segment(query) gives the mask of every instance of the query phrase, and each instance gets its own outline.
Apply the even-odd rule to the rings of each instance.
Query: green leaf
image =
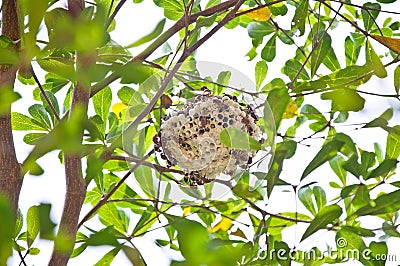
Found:
[[[313,192],[316,204],[318,210],[320,210],[324,207],[325,207],[327,201],[326,198],[326,194],[324,190],[319,186],[315,186],[314,188],[313,186]]]
[[[371,65],[371,67],[374,71],[374,73],[377,77],[382,78],[388,77],[387,76],[387,72],[385,67],[379,57],[375,52],[371,44],[367,41],[366,48],[366,58],[367,64]]]
[[[365,123],[364,128],[367,128],[380,127],[386,130],[388,129],[387,124],[388,126],[388,121],[392,118],[393,114],[393,112],[392,108],[388,108],[385,112],[381,114],[378,118],[374,119],[366,124]]]
[[[57,99],[52,92],[48,91],[45,91],[45,93],[50,102],[54,109],[56,114],[59,116],[60,115],[60,111]],[[40,98],[46,111],[48,112],[52,119],[54,125],[58,122],[52,109],[49,105],[47,101],[42,93],[40,93]]]
[[[283,16],[287,14],[288,10],[284,2],[279,2],[281,3],[277,3],[268,7],[273,15],[276,16],[280,15]]]
[[[312,189],[308,186],[306,187],[299,189],[298,193],[298,197],[302,203],[311,214],[315,216],[317,213],[317,212],[314,205],[312,197],[313,193]]]
[[[31,255],[38,255],[40,253],[40,249],[38,248],[30,248],[28,252],[30,256]]]
[[[104,204],[99,210],[98,213],[100,217],[100,221],[105,225],[108,226],[112,226],[118,231],[123,234],[127,232],[129,223],[129,216],[122,210],[118,209],[115,203]]]
[[[399,94],[400,88],[400,65],[396,67],[394,71],[394,87],[397,94]]]
[[[341,181],[344,186],[346,183],[347,172],[343,169],[343,165],[345,161],[343,157],[339,155],[338,155],[329,161],[331,168],[339,178]]]
[[[286,140],[282,142],[277,144],[273,161],[267,174],[265,178],[267,181],[267,195],[270,196],[275,185],[279,183],[280,180],[279,177],[283,167],[283,163],[284,159],[288,159],[292,157],[294,154],[296,150],[297,144],[295,141],[291,140]]]
[[[367,186],[363,184],[359,184],[358,186],[357,184],[357,189],[356,189],[354,198],[352,203],[355,208],[363,207],[364,206],[368,204],[370,200],[369,190]]]
[[[342,165],[344,169],[352,174],[357,178],[363,175],[363,173],[360,165],[357,160],[358,160],[358,158],[357,154],[354,154]]]
[[[175,0],[161,0],[159,1],[155,1],[156,4],[164,9],[164,16],[169,19],[175,21],[179,19],[183,16],[184,12],[184,7],[182,2]]]
[[[131,263],[132,265],[139,266],[145,266],[146,264],[140,253],[138,249],[127,246],[123,246],[122,249],[124,253]]]
[[[301,240],[302,241],[317,231],[321,229],[324,229],[328,224],[332,224],[334,221],[340,217],[342,213],[342,209],[337,205],[329,205],[320,210],[315,217],[311,222],[302,237]]]
[[[355,64],[357,61],[360,51],[361,47],[354,42],[348,35],[345,40],[345,52],[346,66],[355,65]]]
[[[386,146],[386,157],[390,159],[396,159],[399,157],[400,153],[400,135],[394,132],[389,132],[387,139]],[[393,128],[400,131],[400,126],[398,125]]]
[[[266,222],[268,229],[268,233],[272,234],[270,235],[275,235],[280,234],[283,229],[287,228],[296,224],[296,222],[278,217],[269,217]],[[304,214],[296,212],[283,212],[285,213],[280,213],[281,216],[291,218],[297,219],[306,220],[310,221],[312,219],[310,217]]]
[[[392,170],[396,169],[396,166],[398,162],[397,159],[386,159],[374,169],[371,172],[368,176],[367,178],[386,177]]]
[[[29,133],[24,136],[23,141],[27,144],[32,145],[36,145],[36,144],[40,139],[42,137],[46,135],[46,133]]]
[[[13,65],[18,64],[19,60],[19,58],[18,53],[14,50],[10,48],[6,48],[0,47],[0,65]]]
[[[251,22],[247,27],[248,33],[251,38],[257,39],[261,39],[265,36],[274,33],[276,30],[273,25],[268,22],[267,23],[257,22]]]
[[[336,237],[336,242],[338,246],[339,251],[343,254],[347,254],[347,259],[355,259],[359,260],[364,265],[372,266],[376,265],[374,262],[368,259],[361,255],[357,257],[357,254],[365,254],[364,251],[367,248],[362,238],[358,234],[346,229],[342,229],[337,232]],[[357,253],[353,253],[353,251],[357,251]]]
[[[143,191],[144,192],[148,195],[148,196],[153,197],[156,195],[153,177],[151,168],[147,166],[140,166],[135,170],[134,174],[135,178]]]
[[[166,20],[167,19],[162,19],[156,26],[152,32],[145,36],[144,36],[138,40],[131,44],[126,47],[126,48],[130,48],[139,46],[152,40],[160,35],[161,35],[162,31],[163,31]]]
[[[321,99],[326,100],[331,100],[331,107],[332,111],[338,111],[342,112],[351,111],[357,112],[363,109],[365,103],[365,99],[360,96],[355,90],[344,87],[328,92],[321,94]]]
[[[305,30],[305,25],[308,14],[308,0],[301,0],[296,8],[296,10],[294,16],[292,20],[291,27],[292,31],[295,31],[293,30],[298,29],[300,32],[300,36],[302,36],[304,34]]]
[[[263,49],[262,48],[261,55],[262,59],[267,60],[265,61],[269,62],[273,61],[276,55],[276,36],[278,35],[273,35],[268,41]]]
[[[53,73],[68,80],[73,81],[76,79],[74,66],[74,62],[72,60],[66,59],[60,59],[58,60],[50,58],[44,58],[42,59],[38,59],[37,62],[43,70],[47,71],[45,72]]]
[[[34,130],[45,131],[46,129],[37,121],[27,116],[20,113],[14,112],[11,113],[12,125],[12,129],[15,130]]]
[[[373,259],[371,260],[374,261],[374,259],[377,263],[375,265],[383,266],[386,265],[386,261],[390,263],[392,256],[390,255],[388,255],[388,250],[387,243],[383,242],[378,242],[372,241],[369,246],[369,250],[371,250]]]
[[[317,39],[318,37],[319,44],[315,49],[311,56],[311,76],[315,75],[317,70],[321,64],[325,59],[326,55],[329,53],[331,46],[331,38],[329,34],[328,33],[327,35],[325,31],[319,31]]]
[[[27,229],[27,241],[28,249],[32,245],[34,241],[37,237],[39,233],[40,229],[40,221],[39,206],[31,206],[28,210],[26,219]]]
[[[341,67],[334,50],[331,46],[323,61],[323,63],[328,69],[332,71],[332,72],[337,71],[341,69]]]
[[[393,237],[400,237],[400,232],[397,231],[397,226],[394,225],[390,223],[386,222],[384,222],[382,226],[382,228],[386,235]]]
[[[111,106],[112,97],[112,93],[110,87],[106,87],[96,94],[92,98],[95,111],[96,114],[102,118],[103,123],[101,126],[101,132],[105,134],[106,124],[107,120],[109,111]]]
[[[150,68],[140,63],[134,62],[130,62],[122,66],[116,66],[115,68],[115,72],[119,75],[121,76],[121,83],[124,84],[134,83],[136,84],[143,83],[147,78],[151,76],[152,72]]]
[[[94,266],[107,266],[111,265],[111,264],[115,257],[119,252],[121,248],[122,247],[116,247],[104,255]]]
[[[256,63],[255,70],[255,75],[256,89],[258,90],[260,87],[262,83],[265,79],[267,74],[268,68],[268,67],[265,61],[260,61]]]
[[[332,139],[344,142],[345,143],[340,150],[340,152],[348,157],[352,156],[354,154],[358,155],[357,154],[357,149],[354,142],[353,142],[352,138],[347,135],[343,133],[338,133],[334,135]]]
[[[268,94],[267,98],[267,102],[269,105],[271,109],[273,118],[275,122],[275,128],[279,128],[279,126],[281,122],[283,114],[285,111],[289,102],[290,97],[286,88],[281,88],[283,89],[277,89],[271,90]],[[264,112],[264,117],[266,117],[270,114],[266,114],[265,112],[270,110],[266,108],[264,108]]]
[[[183,219],[179,217],[172,219],[171,215],[167,217],[172,226],[179,232],[177,237],[180,249],[181,252],[184,258],[188,259],[193,262],[188,265],[194,265],[201,264],[201,262],[205,262],[205,257],[201,257],[207,254],[206,250],[206,246],[209,240],[207,229],[198,222],[187,219]]]
[[[33,104],[35,105],[30,106],[28,110],[32,117],[44,127],[47,129],[51,129],[51,124],[47,113],[45,109],[42,105],[38,104]]]
[[[310,78],[305,68],[302,68],[302,64],[300,61],[293,59],[291,59],[286,62],[284,68],[283,66],[283,71],[285,75],[286,75],[292,80],[294,79],[300,69],[301,69],[299,76],[298,74],[298,79],[305,80],[309,80]]]
[[[365,3],[361,12],[362,17],[365,29],[365,30],[369,31],[374,24],[374,22],[379,14],[381,9],[381,7],[379,4],[375,3]]]
[[[336,140],[332,140],[324,145],[321,149],[309,164],[308,164],[301,177],[301,179],[303,179],[309,174],[317,168],[334,157],[335,157],[337,153],[344,144],[344,142]]]
[[[99,231],[95,231],[91,230],[93,233],[83,240],[84,243],[89,246],[96,246],[107,245],[114,246],[118,247],[120,245],[117,239],[119,233],[115,231],[114,227],[111,225],[105,228],[104,228]]]
[[[256,150],[260,150],[261,148],[261,144],[256,140],[250,136],[246,133],[238,129],[234,128],[226,128],[220,132],[220,139],[221,143],[230,148],[244,150],[249,150],[247,149]]]
[[[294,91],[298,92],[307,91],[312,91],[324,89],[341,87],[345,86],[350,88],[354,88],[361,84],[362,84],[369,80],[373,73],[370,64],[367,64],[362,66],[353,65],[339,70],[332,73],[328,75],[324,76],[317,80],[298,83],[294,89]],[[294,65],[290,66],[290,70],[284,70],[286,75],[293,75],[298,72],[295,67],[301,66],[300,62],[295,61],[291,63]],[[306,76],[301,78],[303,79],[310,80],[306,71],[305,73]]]
[[[253,188],[249,187],[248,183],[240,182],[235,186],[233,187],[232,192],[236,195],[243,198],[253,199],[258,200],[262,200],[263,198],[263,197],[259,191]]]
[[[135,236],[139,236],[143,234],[157,221],[156,217],[156,213],[154,211],[152,207],[148,207],[148,210],[144,211],[141,216],[139,220],[136,224],[131,234],[131,235]]]
[[[0,115],[7,114],[9,114],[11,108],[11,104],[21,98],[21,95],[13,91],[13,88],[10,86],[3,86],[1,90],[0,91],[0,100],[1,98],[0,105]]]
[[[14,218],[13,220],[14,215],[12,210],[11,203],[6,197],[0,195],[0,215],[1,219],[0,236],[0,241],[1,245],[0,252],[0,265],[7,265],[7,260],[12,254],[13,241],[13,237],[15,232],[14,223]]]
[[[400,208],[400,201],[398,200],[400,196],[400,190],[399,190],[386,194],[384,194],[375,199],[372,203],[370,202],[370,204],[361,208],[355,212],[352,216],[358,216],[373,215],[377,215],[397,212]]]

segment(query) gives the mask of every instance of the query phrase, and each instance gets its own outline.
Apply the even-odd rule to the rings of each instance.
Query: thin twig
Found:
[[[126,0],[120,0],[117,5],[115,9],[109,18],[106,25],[106,29],[108,29],[108,28],[111,24],[117,14],[124,4],[125,4]]]
[[[60,121],[60,118],[56,111],[54,106],[53,105],[45,92],[45,91],[42,86],[37,76],[34,71],[33,67],[30,64],[29,69],[29,70],[39,88],[40,91],[44,98],[51,110],[54,116],[57,120],[58,121]]]
[[[133,172],[146,161],[149,156],[154,153],[154,150],[151,150],[151,151],[133,166],[109,192],[82,218],[77,227],[80,228],[83,224],[85,222],[102,206],[108,201],[108,200],[117,190]]]

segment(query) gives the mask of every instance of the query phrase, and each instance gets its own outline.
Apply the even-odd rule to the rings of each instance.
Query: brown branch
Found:
[[[108,29],[114,19],[116,15],[122,7],[125,4],[126,0],[121,0],[117,5],[114,11],[110,16],[106,25],[106,29]],[[112,7],[112,3],[110,6],[110,10],[108,11],[111,11]]]
[[[49,266],[60,266],[67,265],[69,259],[72,253],[78,228],[79,217],[86,194],[86,184],[82,172],[81,151],[75,151],[73,152],[65,152],[64,165],[65,163],[66,187],[66,192],[64,206],[59,228],[51,258],[49,262]],[[75,115],[86,115],[88,104],[90,97],[90,81],[85,78],[87,70],[95,61],[95,57],[91,53],[83,54],[76,52],[76,57],[77,73],[79,74],[77,84],[73,92],[71,107],[69,118]],[[71,15],[75,17],[79,16],[84,7],[84,0],[68,0],[68,8]],[[83,129],[82,128],[76,137],[75,141],[82,143],[83,137]]]
[[[58,121],[60,121],[60,118],[55,109],[55,108],[48,97],[35,72],[33,69],[32,65],[30,65],[29,68],[29,70],[36,83],[37,84],[39,89],[45,100],[49,106],[52,112],[52,113],[57,120]]]
[[[143,51],[132,59],[130,62],[141,62],[149,56],[157,49],[162,45],[170,38],[182,29],[185,25],[185,17],[181,17],[173,26],[163,33],[155,40]],[[211,16],[216,13],[226,11],[237,3],[237,0],[231,0],[227,1],[191,15],[189,19],[188,24],[192,24],[196,21],[198,17],[202,16],[207,17]],[[111,74],[102,81],[92,86],[91,97],[104,88],[119,78],[119,75],[114,72]]]
[[[82,219],[78,224],[78,228],[83,225],[83,223],[91,218],[96,212],[100,207],[107,203],[108,200],[117,190],[133,172],[146,161],[149,156],[155,151],[151,150],[147,155],[142,158],[136,163],[134,167],[132,167],[116,185],[98,202]]]
[[[131,130],[146,116],[150,113],[156,103],[163,93],[165,89],[176,73],[179,70],[180,66],[186,59],[192,53],[227,23],[235,17],[235,14],[240,6],[241,6],[244,0],[236,0],[234,4],[234,8],[212,29],[210,31],[194,44],[183,51],[183,52],[177,63],[164,79],[160,87],[152,99],[149,103],[144,109],[127,127],[123,132],[120,137],[117,138],[103,154],[103,157],[107,158],[111,158],[111,153],[119,144],[123,135]],[[97,203],[81,221],[78,226],[79,227],[87,220],[102,206],[106,203],[109,198],[113,195],[120,185],[122,185],[132,172],[136,170],[140,165],[142,165],[154,150],[149,153],[139,161],[135,165],[118,183],[110,192]]]
[[[13,138],[12,132],[11,115],[11,102],[8,106],[4,106],[4,109],[0,111],[0,194],[4,194],[8,197],[13,208],[15,217],[17,216],[19,194],[22,186],[23,178],[21,171],[20,165],[17,160]],[[19,29],[18,4],[18,0],[2,0],[2,23],[1,27],[3,35],[9,37],[12,41],[16,42],[15,49],[19,49],[19,43],[17,43],[20,38]],[[16,76],[17,66],[3,65],[0,68],[0,94],[8,94],[13,93],[13,88]]]

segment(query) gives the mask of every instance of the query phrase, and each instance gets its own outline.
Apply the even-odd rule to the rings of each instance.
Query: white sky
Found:
[[[52,219],[58,223],[62,210],[65,188],[64,169],[57,157],[57,152],[53,152],[40,159],[38,163],[44,167],[45,173],[38,177],[27,175],[24,180],[24,184],[21,193],[20,207],[24,215],[30,206],[44,202],[49,202],[53,203],[52,212]],[[221,63],[236,69],[254,81],[254,67],[256,59],[250,62],[243,58],[251,47],[251,42],[246,29],[238,27],[233,30],[223,29],[206,42],[197,52],[197,60],[201,61]],[[128,45],[147,33],[151,32],[163,16],[163,10],[155,6],[152,1],[146,0],[137,6],[128,0],[117,16],[117,29],[111,34],[114,40],[123,45]],[[159,230],[133,241],[144,257],[149,266],[155,265],[160,266],[169,265],[169,254],[156,246],[153,242],[162,230]],[[290,163],[290,167],[285,167],[281,177],[287,180],[298,180],[305,166],[305,161],[309,161],[318,149],[318,144],[311,148],[306,148],[298,144],[298,151]],[[367,118],[369,114],[380,115],[389,105],[396,106],[395,110],[399,110],[398,103],[384,99],[376,99],[368,98],[364,111],[356,117],[353,121],[368,121],[371,117]],[[373,135],[369,129],[367,137],[362,130],[347,133],[357,139],[357,144],[364,149],[373,150],[373,142],[379,142],[384,147],[386,136],[382,130],[376,130]],[[111,247],[100,247],[98,248],[90,248],[77,258],[70,260],[69,265],[94,265]],[[36,244],[41,250],[41,254],[37,256],[27,256],[28,265],[47,265],[52,249],[52,242],[37,239]],[[295,202],[293,194],[289,197],[284,193],[276,193],[280,190],[274,192],[275,200],[269,203],[268,210],[272,212],[283,211],[282,203],[286,204],[284,209],[295,210]],[[369,83],[361,89],[385,93],[393,93],[392,73],[394,68],[390,67],[388,78]],[[28,88],[17,87],[17,91],[23,95],[24,99],[17,101],[13,107],[14,111],[27,113],[27,107],[33,104],[31,92]],[[326,166],[316,170],[309,181],[315,179],[322,183],[325,188],[328,181],[334,180],[334,173]],[[15,132],[15,139],[19,161],[26,157],[31,148],[23,143],[22,139],[26,132]],[[324,248],[327,238],[333,239],[332,233],[319,232],[308,239],[305,244],[318,241],[319,247]],[[280,74],[282,64],[275,62],[269,65],[267,80],[271,80]],[[288,51],[286,46],[279,45],[278,40],[277,55],[283,59],[292,56],[294,51]],[[298,240],[304,230],[300,226],[285,230],[286,236],[292,239],[295,233]],[[124,255],[118,255],[111,265],[130,265]],[[400,240],[390,240],[390,253],[395,252],[395,247],[400,246]],[[20,261],[16,253],[9,261],[10,266],[18,265]],[[339,59],[343,64],[343,48],[339,45],[337,52]],[[329,111],[329,102],[325,102],[319,107],[323,110]],[[334,42],[343,43],[343,36],[338,35],[334,37]],[[134,54],[142,50],[145,45],[131,51]],[[83,216],[90,208],[86,205],[82,210]],[[328,192],[328,199],[334,198],[332,192]],[[173,22],[168,21],[165,28],[169,27]],[[370,219],[368,228],[375,221]],[[303,209],[298,202],[298,211]],[[321,103],[318,96],[313,98]],[[399,121],[398,113],[394,121]],[[279,22],[289,24],[288,20]],[[287,29],[288,25],[279,24]],[[347,265],[355,265],[354,261]],[[400,260],[400,253],[396,253]],[[335,244],[331,240],[330,245]],[[381,222],[375,225],[380,226]]]

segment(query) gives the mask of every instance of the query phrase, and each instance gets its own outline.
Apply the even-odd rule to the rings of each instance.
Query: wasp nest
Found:
[[[186,173],[184,181],[192,185],[199,184],[203,184],[212,181],[222,173],[230,175],[239,167],[246,168],[248,164],[255,152],[250,150],[240,150],[227,147],[221,143],[220,138],[221,131],[226,128],[235,128],[247,133],[255,139],[260,139],[260,130],[256,124],[257,118],[253,110],[249,105],[242,103],[238,103],[236,97],[232,97],[227,95],[222,97],[216,96],[198,95],[183,106],[183,108],[167,116],[155,141],[156,150],[161,152],[161,157],[167,161],[169,165],[177,165]]]

